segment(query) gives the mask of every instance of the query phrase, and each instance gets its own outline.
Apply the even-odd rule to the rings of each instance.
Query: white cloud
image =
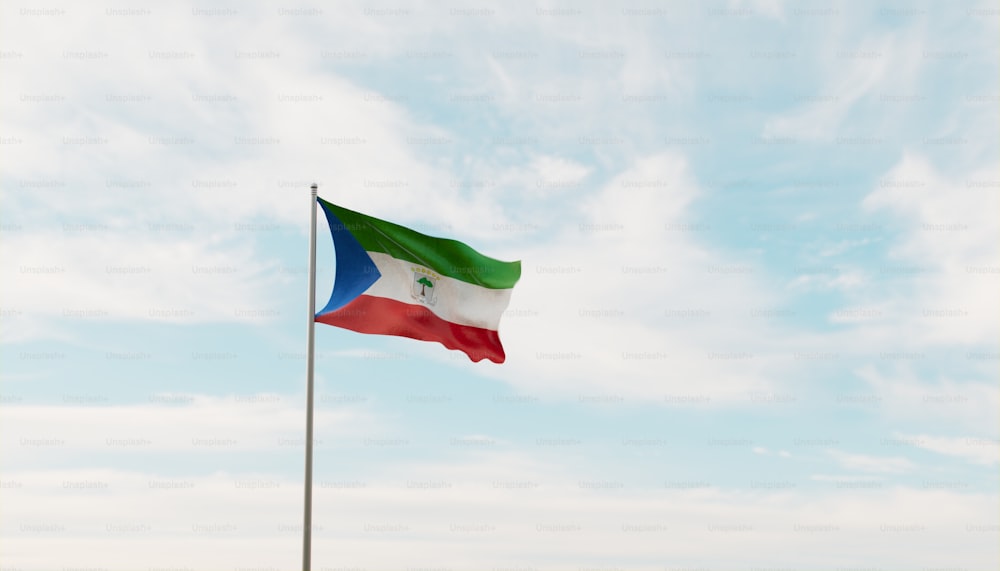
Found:
[[[784,458],[788,458],[792,456],[792,454],[785,450],[772,451],[764,447],[755,446],[751,449],[755,454],[766,455],[775,455]]]
[[[992,371],[987,364],[1000,332],[1000,323],[993,317],[1000,313],[1000,298],[994,294],[1000,286],[1000,221],[988,214],[1000,208],[1000,197],[988,187],[998,167],[963,169],[945,176],[924,157],[908,153],[875,183],[875,188],[864,199],[861,206],[868,214],[888,213],[890,218],[865,223],[893,237],[886,240],[889,251],[877,267],[863,269],[854,264],[838,265],[832,270],[796,276],[788,286],[794,290],[837,289],[844,295],[842,304],[828,313],[829,322],[850,327],[844,332],[823,333],[827,346],[837,345],[846,353],[870,354],[873,347],[885,352],[907,351],[922,355],[936,349],[952,351],[968,365],[948,382],[960,383],[989,406],[996,401]],[[950,416],[948,410],[969,410],[971,417],[954,416],[955,421],[980,427],[995,422],[996,407],[989,410],[971,402],[959,407],[928,407],[928,402],[917,402],[929,388],[917,370],[901,368],[888,372],[867,366],[862,374],[885,397],[888,408],[903,412],[906,406],[892,404],[897,397],[934,417]],[[985,360],[974,360],[973,355],[983,355]]]
[[[1000,196],[992,190],[976,186],[976,182],[995,180],[997,165],[947,177],[934,168],[926,158],[908,152],[880,181],[879,187],[865,198],[863,205],[868,212],[886,211],[902,220],[903,232],[889,252],[891,263],[919,270],[914,281],[918,287],[910,298],[894,301],[892,310],[900,327],[922,343],[959,344],[993,343],[1000,335],[1000,322],[995,318],[1000,312],[1000,296],[995,295],[1000,287],[1000,222],[994,214],[1000,207]]]
[[[825,257],[838,256],[851,249],[868,244],[870,240],[866,238],[859,240],[843,240],[825,248],[817,254],[821,257]]]
[[[1,247],[5,261],[0,268],[0,279],[6,306],[24,314],[23,320],[35,324],[35,335],[43,335],[43,323],[57,331],[75,320],[131,320],[188,323],[219,321],[250,322],[276,318],[280,314],[268,299],[267,290],[277,284],[277,279],[266,262],[258,261],[249,242],[240,244],[203,237],[177,236],[177,232],[144,233],[95,222],[67,223],[60,236],[36,231],[15,233],[5,238]]]
[[[811,480],[825,482],[845,483],[864,482],[877,482],[882,480],[883,476],[867,475],[851,475],[837,474],[833,475],[827,474],[815,474],[809,477]]]
[[[980,434],[994,434],[996,430],[997,411],[1000,406],[1000,389],[988,374],[970,373],[970,380],[960,380],[947,375],[930,381],[925,379],[909,367],[896,367],[888,371],[882,371],[870,365],[857,370],[857,375],[867,383],[878,400],[882,414],[896,422],[903,422],[925,425],[929,422],[939,422],[972,430]],[[991,370],[986,366],[983,372]]]
[[[974,464],[989,465],[1000,463],[1000,441],[995,438],[967,437],[946,437],[923,435],[913,435],[901,434],[897,436],[916,446],[941,454],[961,458]]]
[[[264,393],[236,395],[225,397],[164,393],[150,397],[150,404],[122,406],[27,405],[5,406],[1,409],[3,429],[0,444],[4,457],[14,465],[26,466],[39,459],[52,458],[52,451],[59,451],[64,459],[77,458],[103,451],[111,453],[125,451],[162,453],[166,451],[213,454],[254,450],[274,450],[303,445],[304,400],[296,401],[286,396]],[[314,420],[317,433],[335,434],[339,438],[362,435],[370,436],[379,433],[380,426],[364,408],[356,406],[327,407],[317,406]]]
[[[873,60],[865,60],[851,65],[849,73],[835,84],[826,86],[822,93],[839,94],[826,96],[835,99],[806,104],[792,111],[766,121],[762,134],[764,138],[778,138],[785,137],[803,140],[820,140],[831,141],[838,132],[854,104],[873,89],[886,68],[886,62],[881,58]]]
[[[737,9],[746,8],[756,13],[769,18],[783,22],[785,21],[784,4],[782,0],[730,0],[730,6]]]
[[[827,452],[845,469],[853,471],[879,473],[905,473],[913,470],[915,466],[910,460],[900,457],[889,457],[847,453],[839,450],[831,450]]]
[[[809,291],[816,290],[823,291],[833,290],[846,291],[863,287],[871,281],[864,271],[859,268],[845,267],[840,267],[835,270],[801,274],[795,277],[788,285],[789,289]]]
[[[314,564],[399,569],[423,565],[472,568],[518,564],[537,569],[562,569],[601,559],[629,569],[661,569],[665,561],[694,561],[712,567],[778,564],[810,569],[838,556],[843,564],[909,567],[919,564],[987,568],[997,563],[992,541],[997,524],[994,495],[896,488],[878,495],[853,490],[818,495],[784,491],[753,493],[719,489],[671,490],[586,488],[579,485],[580,476],[551,471],[536,461],[500,454],[461,464],[399,466],[389,478],[344,479],[317,473],[314,492]],[[56,568],[69,565],[100,565],[109,569],[134,569],[135,561],[153,557],[158,565],[220,568],[245,566],[287,568],[298,562],[301,527],[301,483],[265,473],[219,473],[197,476],[103,470],[56,470],[5,473],[3,530],[7,565],[24,568]],[[57,538],[61,549],[42,549]],[[706,553],[705,543],[719,547]]]
[[[372,209],[377,206],[408,217],[428,201],[408,198],[417,190],[434,193],[447,192],[447,185],[440,185],[443,173],[423,160],[425,137],[448,138],[448,132],[410,119],[406,94],[370,91],[336,75],[310,73],[311,67],[324,62],[320,50],[281,25],[282,18],[269,18],[258,23],[241,17],[229,19],[222,33],[213,26],[221,20],[165,13],[156,18],[109,18],[97,11],[65,23],[64,35],[87,37],[88,49],[119,55],[127,45],[135,48],[114,65],[90,65],[56,57],[52,62],[62,74],[32,74],[29,67],[16,67],[26,93],[49,92],[61,93],[68,103],[55,109],[71,107],[81,99],[102,99],[119,94],[146,94],[150,100],[127,105],[97,105],[89,110],[89,120],[74,126],[107,138],[109,143],[96,149],[74,149],[51,137],[12,149],[8,175],[28,178],[52,172],[52,155],[63,156],[62,172],[73,172],[72,186],[93,179],[102,186],[109,171],[122,178],[140,158],[144,168],[133,174],[154,182],[143,198],[157,198],[157,215],[181,213],[210,217],[235,211],[238,218],[267,214],[292,223],[301,222],[301,200],[289,200],[289,191],[274,192],[273,183],[284,180],[319,180],[327,191],[350,194]],[[18,112],[6,115],[5,126],[26,137],[48,125],[53,133],[65,132],[71,119],[50,107],[13,102],[7,103]],[[96,192],[81,193],[86,187],[64,195],[55,206],[105,214],[114,201]],[[146,54],[160,43],[184,45],[192,56],[164,62]],[[191,179],[232,179],[239,187],[233,192],[192,189]],[[150,145],[150,123],[159,137],[165,133],[191,138],[192,144]],[[275,58],[240,57],[239,53],[270,50],[249,38],[270,37],[268,44],[278,45]],[[372,185],[384,181],[388,172],[411,190],[403,194]],[[115,27],[114,33],[92,38],[90,18]],[[273,138],[273,144],[240,144],[237,137]],[[29,43],[16,34],[30,32],[13,30],[12,43]],[[169,67],[173,81],[164,83],[162,72]],[[120,162],[110,169],[109,155],[114,153]],[[463,200],[456,195],[443,202],[454,204]],[[297,190],[307,196],[305,183]],[[272,33],[264,34],[258,24]]]
[[[821,38],[826,44],[819,64],[824,72],[821,76],[823,83],[818,92],[805,94],[816,99],[766,120],[761,135],[766,138],[789,138],[808,141],[834,142],[838,136],[843,136],[851,113],[863,101],[886,92],[891,95],[911,94],[921,65],[918,55],[923,47],[920,39],[912,33],[860,39],[845,34],[845,29],[835,28]],[[873,136],[882,129],[881,124],[869,124],[861,136]],[[859,136],[857,131],[850,136]]]
[[[713,404],[747,401],[750,392],[773,389],[771,379],[762,372],[771,365],[769,340],[762,340],[759,319],[748,335],[742,325],[751,321],[750,308],[770,307],[777,298],[757,281],[755,264],[714,251],[700,244],[686,209],[700,192],[690,175],[683,157],[670,151],[642,158],[606,183],[598,193],[566,209],[554,241],[523,251],[523,273],[501,328],[509,360],[502,370],[490,371],[530,393],[602,393],[653,401],[679,395],[700,395]]]
[[[535,158],[531,164],[531,168],[540,180],[548,186],[575,186],[585,179],[592,170],[592,168],[571,160],[563,158],[543,155]]]

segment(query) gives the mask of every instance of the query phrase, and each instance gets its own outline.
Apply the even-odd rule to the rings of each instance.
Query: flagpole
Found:
[[[307,362],[307,396],[305,458],[304,511],[303,536],[303,571],[310,571],[311,567],[312,478],[313,427],[314,378],[314,348],[316,256],[316,242],[317,224],[316,220],[318,185],[314,182],[311,186],[311,204],[309,258],[308,304]]]

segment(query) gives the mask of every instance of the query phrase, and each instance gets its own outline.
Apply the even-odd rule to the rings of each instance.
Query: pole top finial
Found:
[[[313,190],[318,190],[318,184],[316,183],[312,183],[311,187],[309,187]]]

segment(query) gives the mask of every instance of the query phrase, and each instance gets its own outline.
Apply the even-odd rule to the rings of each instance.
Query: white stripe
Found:
[[[496,331],[502,314],[508,305],[512,289],[493,289],[481,287],[459,280],[437,274],[425,267],[378,252],[367,252],[381,273],[381,278],[365,291],[364,295],[386,298],[413,305],[426,307],[439,317],[447,321],[462,325],[472,326]],[[435,275],[433,290],[435,301],[433,305],[424,304],[413,296],[414,268],[425,270]]]

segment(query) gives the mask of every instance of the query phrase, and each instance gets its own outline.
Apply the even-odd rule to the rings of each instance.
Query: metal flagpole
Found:
[[[313,427],[314,373],[314,348],[316,256],[316,244],[317,222],[316,223],[318,185],[314,182],[311,186],[311,201],[309,259],[308,306],[307,362],[307,402],[306,421],[304,507],[303,540],[303,571],[311,571],[311,532],[312,510],[312,473]]]

